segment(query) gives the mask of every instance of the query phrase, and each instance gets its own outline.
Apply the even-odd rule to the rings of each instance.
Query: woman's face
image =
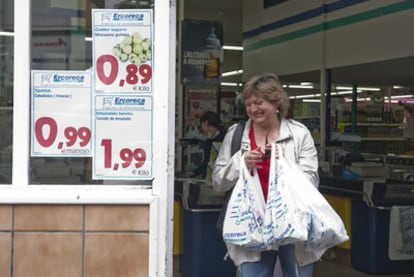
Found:
[[[245,102],[246,112],[250,119],[257,123],[264,122],[274,118],[278,105],[255,95],[252,95],[243,102]]]

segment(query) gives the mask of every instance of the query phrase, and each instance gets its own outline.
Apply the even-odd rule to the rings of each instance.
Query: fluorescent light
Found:
[[[5,36],[14,37],[14,32],[6,32],[0,31],[0,36]]]
[[[239,51],[243,51],[243,46],[237,46],[227,45],[223,45],[223,50],[228,50]]]
[[[295,99],[308,98],[317,97],[316,94],[309,94],[307,95],[299,95],[295,96]]]
[[[226,77],[231,76],[238,75],[243,73],[243,70],[241,69],[239,70],[231,71],[222,73],[222,77]]]
[[[370,87],[357,87],[357,91],[378,91],[382,90],[380,88]],[[337,86],[336,89],[339,90],[352,90],[352,87],[341,86]]]
[[[352,94],[352,91],[339,91],[334,94],[338,95]]]
[[[85,37],[85,41],[92,41],[92,37]]]
[[[320,99],[303,99],[302,102],[318,103],[322,102],[321,101]]]
[[[221,86],[236,86],[234,87],[242,86],[242,83],[230,82],[221,82]]]
[[[381,91],[381,90],[380,88],[370,87],[357,87],[357,90],[360,91]]]
[[[408,98],[413,98],[414,96],[414,95],[410,94],[411,95],[400,95],[390,96],[391,99],[395,99]],[[383,98],[386,99],[388,99],[388,97]]]
[[[367,101],[371,101],[371,98],[367,97],[369,98],[357,98],[357,102]],[[353,101],[352,98],[345,98],[345,102],[351,102]]]
[[[308,94],[306,95],[302,95],[290,96],[289,99],[296,99],[311,98],[319,97],[322,95],[320,94]]]
[[[313,89],[313,86],[311,85],[288,85],[288,88],[298,88],[309,89]]]

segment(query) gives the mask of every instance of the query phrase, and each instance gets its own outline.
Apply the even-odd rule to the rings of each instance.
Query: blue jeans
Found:
[[[261,261],[257,262],[250,262],[244,263],[240,265],[240,277],[273,277],[273,271],[278,255],[282,268],[284,277],[312,277],[313,271],[313,264],[306,265],[301,267],[297,264],[294,251],[294,247],[295,246],[291,245],[280,246],[279,251],[265,251],[261,253]]]

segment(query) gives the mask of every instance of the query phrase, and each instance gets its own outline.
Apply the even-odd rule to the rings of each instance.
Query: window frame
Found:
[[[174,153],[174,130],[169,131],[174,124],[174,120],[168,119],[168,108],[174,107],[175,97],[166,97],[153,92],[154,102],[154,122],[157,122],[157,128],[154,128],[154,155],[153,162],[158,165],[151,186],[146,182],[140,182],[136,185],[100,185],[96,184],[90,185],[73,185],[57,184],[39,185],[30,184],[30,98],[28,93],[26,97],[15,97],[13,109],[13,135],[12,184],[0,184],[0,203],[63,203],[67,204],[76,203],[151,203],[156,195],[164,194],[165,186],[173,177],[173,162],[166,163],[165,161],[173,161],[173,157],[170,153]],[[31,37],[31,0],[20,0],[18,9],[14,9],[14,42],[18,41],[20,43],[14,43],[14,95],[17,96],[18,92],[29,92],[31,88],[31,53],[30,49]],[[175,6],[170,4],[166,10],[162,1],[155,1],[154,10],[154,21],[161,24],[154,24],[154,41],[160,41],[153,47],[158,47],[158,51],[154,51],[154,59],[159,61],[175,59],[175,52],[169,49],[175,49],[175,39],[173,48],[168,48],[172,43],[173,34],[166,36],[159,35],[173,32],[175,37],[175,23],[172,27],[165,25],[165,19],[159,15],[163,14],[168,19],[172,12],[175,17]],[[167,82],[154,83],[154,91],[174,91],[175,85],[175,63],[172,64],[174,68],[169,70],[162,66],[154,66],[154,76],[160,76],[158,80],[171,80]],[[155,9],[159,6],[161,10],[155,13]]]
[[[0,184],[0,204],[138,204],[149,205],[150,209],[149,254],[149,276],[155,276],[163,272],[168,275],[172,274],[172,243],[174,188],[174,173],[175,109],[175,87],[176,9],[176,0],[169,1],[159,0],[154,0],[154,58],[153,79],[162,81],[153,83],[154,120],[157,124],[153,131],[153,163],[157,165],[157,169],[153,174],[152,186],[139,185],[53,185],[29,185],[30,163],[30,118],[31,58],[30,48],[31,40],[31,0],[20,0],[13,3],[18,2],[19,8],[14,8],[14,43],[14,67],[13,95],[18,97],[14,97],[13,112],[12,184]],[[164,63],[157,66],[157,61]],[[23,93],[27,97],[20,97]],[[168,66],[164,66],[167,60]]]

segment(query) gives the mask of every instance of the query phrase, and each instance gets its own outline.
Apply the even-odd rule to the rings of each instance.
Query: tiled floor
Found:
[[[371,276],[392,277],[413,277],[414,273],[406,274],[394,274],[380,275],[370,274],[355,270],[355,269],[348,265],[341,264],[336,262],[331,262],[322,260],[322,261],[315,263],[314,273],[314,277],[367,277]]]
[[[370,274],[355,270],[352,266],[337,262],[335,262],[324,260],[315,263],[314,272],[313,276],[316,277],[370,277],[374,276],[387,277],[413,277],[414,273],[400,274],[392,274],[380,275]],[[198,277],[196,276],[184,276],[179,272],[178,265],[178,257],[174,257],[174,272],[173,277]],[[211,276],[214,277],[234,277],[232,276]]]

